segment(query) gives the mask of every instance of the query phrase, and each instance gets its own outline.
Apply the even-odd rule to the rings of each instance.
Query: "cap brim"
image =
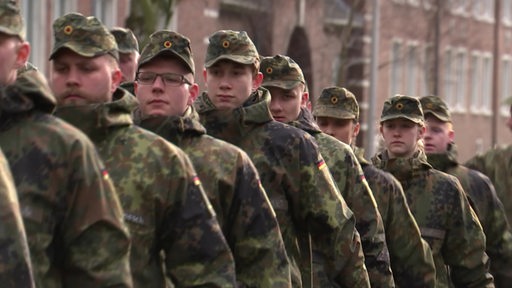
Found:
[[[266,87],[275,87],[287,90],[290,90],[296,87],[301,83],[303,82],[299,81],[283,81],[274,80],[270,81],[263,81],[263,84],[262,82],[261,86]]]
[[[210,60],[206,62],[205,63],[205,68],[209,68],[217,62],[221,60],[229,60],[238,63],[246,65],[249,65],[254,63],[254,56],[250,56],[232,55],[222,55]]]
[[[441,115],[430,110],[424,110],[424,115],[427,116],[427,114],[431,114],[432,115],[438,119],[443,122],[451,122],[451,119],[448,117]]]
[[[55,57],[57,53],[66,48],[82,56],[87,57],[93,57],[101,55],[108,54],[108,52],[97,48],[95,47],[88,47],[88,49],[84,49],[84,47],[83,43],[67,42],[63,44],[55,47],[54,48],[49,58],[51,61]]]
[[[314,107],[313,110],[313,116],[318,117],[329,117],[339,119],[356,119],[356,116],[349,112],[340,110],[339,108],[331,107],[321,106],[319,107]]]
[[[413,122],[417,124],[421,124],[424,121],[417,118],[410,117],[401,115],[388,115],[390,116],[383,117],[380,119],[380,123],[390,120],[396,119],[400,119],[400,118],[408,120]]]
[[[191,67],[191,66],[186,60],[186,59],[179,54],[172,50],[163,50],[152,56],[147,58],[140,61],[139,62],[137,66],[137,71],[142,66],[147,63],[159,56],[166,56],[164,55],[176,57],[181,60],[185,66],[189,69],[192,74],[195,74],[195,67]]]
[[[512,105],[512,97],[510,97],[506,99],[503,101],[504,106],[505,105]]]

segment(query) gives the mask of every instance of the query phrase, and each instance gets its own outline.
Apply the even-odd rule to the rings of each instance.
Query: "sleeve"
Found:
[[[486,236],[486,252],[491,260],[491,265],[490,272],[494,277],[494,281],[497,287],[506,287],[512,280],[512,236],[510,228],[502,203],[498,198],[492,184],[488,178],[476,171],[471,171],[472,179],[471,189],[478,192],[481,197],[482,201],[485,206],[484,211],[477,211],[480,220]]]
[[[372,287],[391,287],[394,283],[391,267],[388,248],[386,242],[384,227],[382,219],[373,195],[364,176],[362,169],[354,154],[348,145],[346,149],[335,151],[336,154],[342,156],[342,158],[328,166],[344,199],[349,207],[353,212],[356,219],[356,228],[360,235],[365,259],[365,264],[368,271],[370,282]],[[330,158],[326,160],[330,163]]]
[[[234,260],[228,245],[224,237],[212,207],[204,192],[199,180],[189,159],[184,153],[178,153],[174,163],[169,163],[173,166],[171,174],[167,199],[162,210],[161,221],[157,230],[159,241],[159,245],[165,254],[166,274],[177,287],[235,287],[235,279]]]
[[[355,227],[355,217],[343,199],[337,187],[323,158],[318,151],[316,143],[305,138],[301,143],[300,152],[300,174],[301,188],[300,199],[297,200],[300,208],[295,211],[298,215],[297,219],[304,223],[311,238],[315,274],[322,271],[329,282],[334,282],[343,287],[370,287],[367,270],[365,266],[360,237]]]
[[[2,287],[35,287],[29,254],[29,249],[22,219],[19,209],[19,203],[13,180],[6,159],[0,150],[0,220],[2,224],[0,228],[0,283],[2,283]]]
[[[55,243],[55,247],[64,247],[65,251],[64,256],[63,286],[68,287],[132,287],[132,282],[129,264],[130,237],[123,220],[123,215],[119,200],[108,174],[92,143],[84,139],[75,141],[70,151],[69,159],[71,163],[67,193],[65,196],[67,204],[65,215],[61,215],[64,219],[57,228],[61,237],[56,237],[57,241],[62,241],[62,243]]]
[[[233,247],[233,252],[237,269],[237,281],[244,287],[290,287],[290,269],[285,248],[275,213],[260,182],[258,173],[252,162],[246,154],[242,152],[238,156],[234,198],[227,220],[229,227],[227,227],[228,241],[233,241],[230,246]]]
[[[456,287],[494,287],[492,277],[488,270],[489,260],[485,250],[485,236],[479,221],[475,213],[471,207],[458,180],[450,176],[455,183],[448,183],[446,189],[452,189],[453,194],[451,214],[449,218],[450,221],[442,250],[443,258],[445,262],[450,268],[451,277],[452,281]]]
[[[407,204],[405,195],[400,183],[393,177],[379,177],[384,180],[376,189],[384,189],[389,191],[374,191],[376,195],[379,193],[389,195],[388,216],[385,221],[386,237],[388,247],[390,252],[391,264],[395,282],[398,287],[435,287],[436,273],[432,252],[427,242],[422,239],[419,228]]]

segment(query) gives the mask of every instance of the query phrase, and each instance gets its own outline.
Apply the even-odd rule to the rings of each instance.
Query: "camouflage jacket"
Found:
[[[310,135],[296,128],[273,120],[268,107],[270,95],[266,89],[260,88],[240,107],[233,110],[217,110],[205,93],[194,102],[202,122],[209,134],[232,143],[240,147],[250,156],[260,175],[262,184],[276,213],[291,266],[292,272],[292,282],[295,287],[310,287],[312,282],[312,248],[316,254],[315,258],[324,263],[326,277],[344,287],[368,287],[369,283],[359,236],[355,228],[355,218],[342,199],[322,158],[315,143]]]
[[[233,259],[210,204],[206,197],[189,159],[182,150],[155,134],[133,125],[131,113],[138,104],[137,100],[121,88],[114,93],[112,102],[88,105],[61,107],[56,111],[56,115],[75,125],[88,135],[95,144],[108,169],[119,196],[124,212],[124,217],[132,236],[132,245],[130,262],[135,287],[165,287],[165,282],[170,280],[178,287],[189,286],[229,287],[234,285],[234,263]]]
[[[418,287],[435,287],[435,267],[431,249],[426,241],[422,239],[418,226],[407,204],[406,198],[401,185],[395,177],[389,173],[379,169],[369,163],[363,156],[363,150],[354,146],[354,152],[363,170],[366,179],[372,191],[384,223],[386,235],[386,241],[389,251],[394,279],[397,287]]]
[[[27,240],[20,210],[18,199],[10,170],[4,154],[0,151],[0,219],[2,219],[2,223],[0,231],[0,283],[2,283],[2,287],[35,287]]]
[[[264,190],[260,183],[259,176],[251,160],[244,151],[233,145],[205,134],[206,130],[198,121],[198,116],[193,107],[189,107],[183,117],[153,117],[144,119],[138,124],[142,127],[158,134],[184,150],[191,160],[202,182],[205,191],[215,211],[223,232],[234,256],[239,287],[290,287],[290,270],[284,245],[275,214]]]
[[[493,186],[488,177],[477,171],[469,169],[459,164],[457,160],[456,145],[451,145],[446,153],[436,154],[427,154],[428,161],[434,168],[455,176],[460,182],[469,199],[471,204],[479,219],[486,236],[486,252],[491,260],[491,273],[494,277],[496,287],[508,287],[512,281],[512,236],[502,203],[498,198]]]
[[[499,147],[490,150],[483,154],[476,155],[463,165],[469,168],[477,170],[489,177],[493,184],[497,194],[501,201],[507,214],[508,222],[512,224],[512,145],[504,147]]]
[[[436,287],[464,287],[494,287],[492,275],[488,273],[488,258],[485,252],[485,237],[482,228],[463,191],[458,180],[454,177],[434,169],[427,162],[426,155],[421,151],[417,151],[413,157],[389,159],[386,150],[372,158],[373,163],[379,168],[386,170],[395,176],[400,182],[404,190],[410,209],[416,220],[422,236],[430,245],[435,263],[436,271]]]
[[[49,114],[54,109],[55,101],[42,74],[36,71],[30,71],[23,74],[1,99],[0,134],[0,146],[9,162],[19,198],[21,210],[29,245],[33,269],[37,287],[132,287],[130,274],[129,259],[130,240],[123,218],[119,200],[106,171],[93,145],[85,135],[75,128]]]
[[[390,265],[389,253],[386,244],[384,226],[373,195],[366,181],[362,170],[350,146],[327,134],[323,133],[314,121],[312,114],[307,109],[302,108],[298,118],[289,124],[307,132],[313,136],[318,144],[320,153],[324,158],[327,165],[342,196],[353,213],[356,218],[356,228],[360,235],[371,287],[395,287]]]

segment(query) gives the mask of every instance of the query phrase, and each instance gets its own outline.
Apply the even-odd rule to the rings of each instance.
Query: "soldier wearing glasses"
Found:
[[[131,114],[138,103],[126,90],[118,89],[121,73],[118,64],[118,48],[114,37],[98,19],[71,12],[59,18],[53,23],[55,45],[50,57],[52,61],[51,84],[59,106],[55,114],[76,126],[86,133],[95,144],[108,169],[119,196],[124,212],[124,217],[132,237],[130,264],[134,287],[168,287],[170,281],[178,287],[233,287],[235,283],[233,258],[214,213],[189,159],[182,150],[157,135],[133,125]]]

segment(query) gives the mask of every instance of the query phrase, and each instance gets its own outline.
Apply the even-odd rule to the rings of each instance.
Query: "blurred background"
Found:
[[[142,48],[151,32],[161,29],[170,29],[190,37],[197,71],[202,71],[209,34],[221,29],[244,30],[250,35],[261,55],[286,54],[298,62],[303,69],[312,99],[316,98],[323,88],[334,85],[346,87],[356,95],[360,104],[362,129],[357,143],[364,148],[368,157],[377,151],[380,138],[378,121],[384,100],[392,95],[401,94],[416,96],[433,95],[441,97],[451,108],[460,162],[496,145],[512,143],[512,134],[504,124],[510,112],[501,102],[512,94],[512,0],[131,0],[19,0],[27,23],[27,39],[32,45],[31,62],[48,76],[49,66],[48,58],[52,45],[52,20],[69,12],[77,12],[98,17],[110,28],[117,26],[132,28]],[[204,90],[202,73],[198,72],[195,79]]]

